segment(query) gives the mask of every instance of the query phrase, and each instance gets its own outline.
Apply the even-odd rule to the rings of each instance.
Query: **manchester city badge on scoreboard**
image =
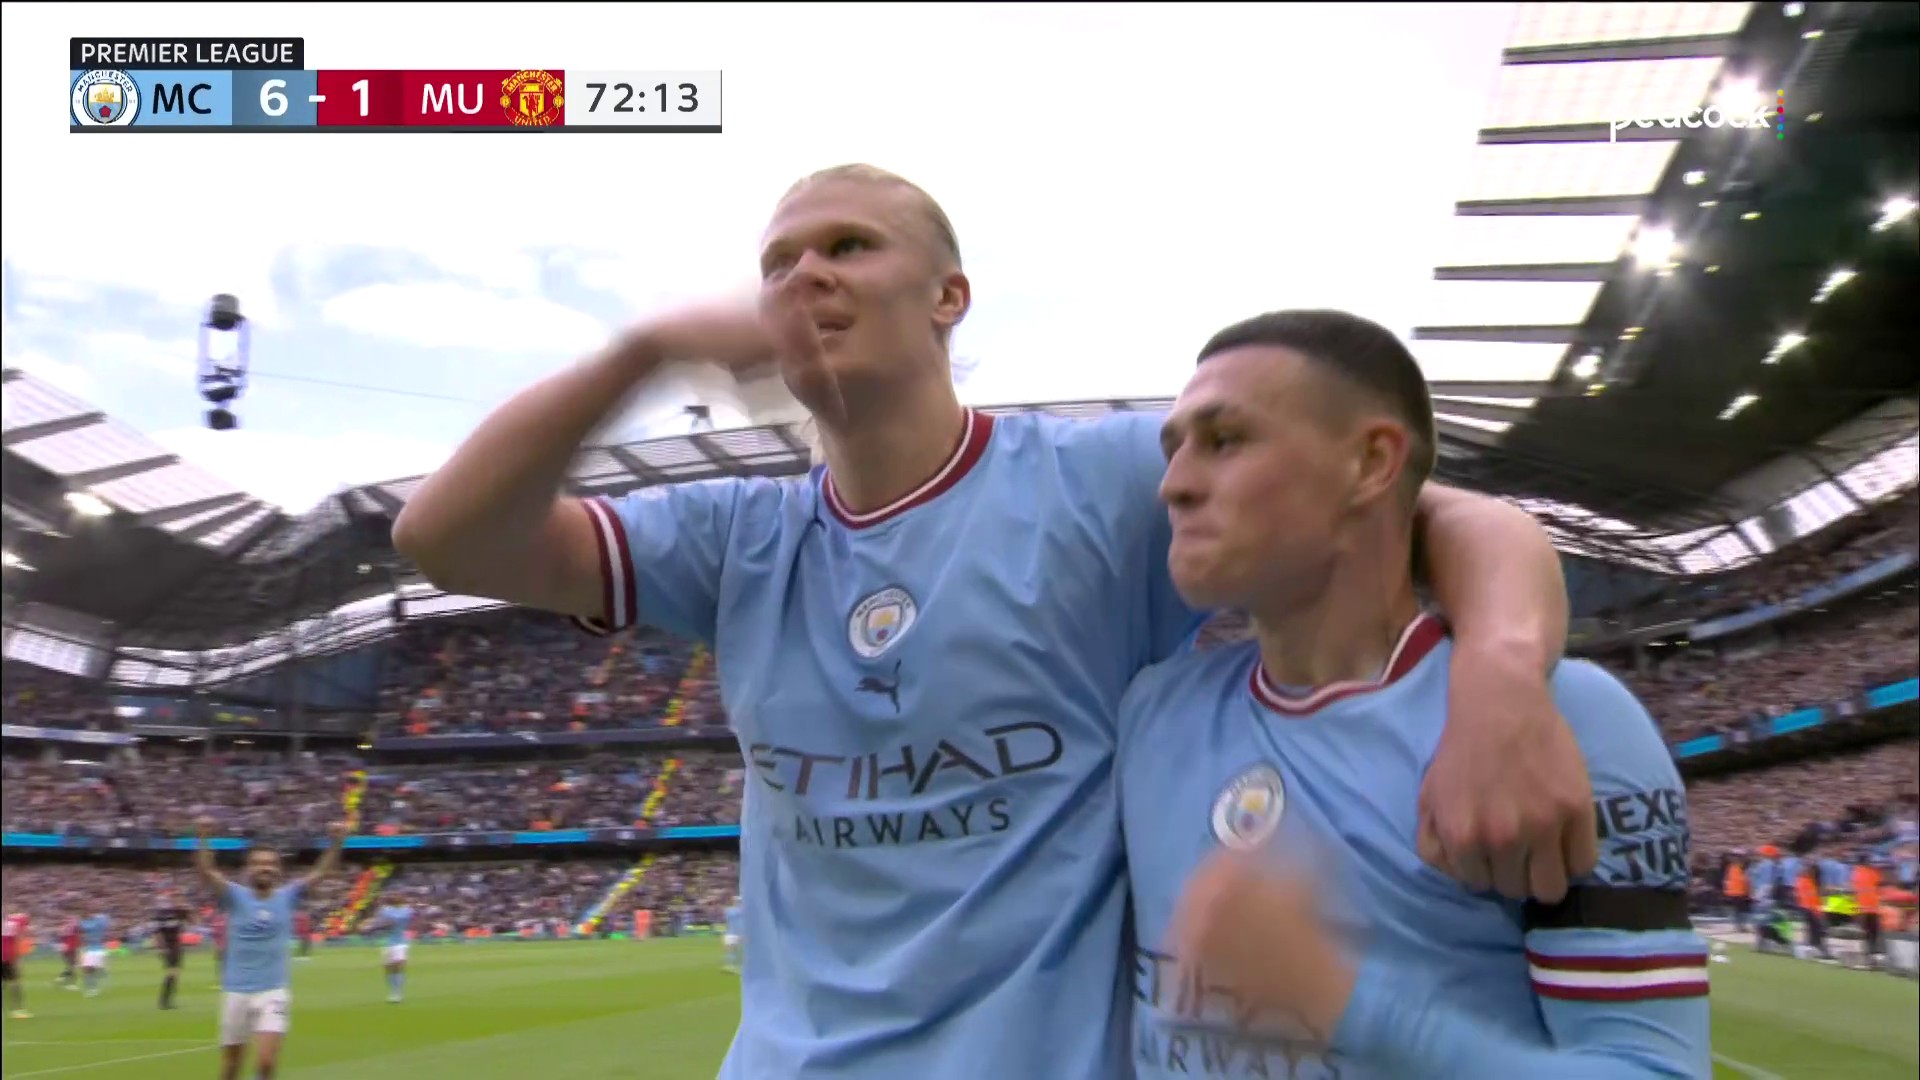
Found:
[[[74,38],[70,40],[70,132],[220,131],[250,133],[297,131],[418,132],[478,132],[721,133],[721,71],[585,71],[532,65],[512,70],[306,69],[303,38]]]
[[[73,123],[84,126],[130,126],[139,115],[140,97],[137,85],[127,73],[114,69],[83,71],[74,81],[71,94],[71,108]]]

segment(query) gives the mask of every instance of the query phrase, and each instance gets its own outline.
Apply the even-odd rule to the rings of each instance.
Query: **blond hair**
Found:
[[[917,185],[896,174],[872,165],[853,163],[819,170],[794,183],[782,197],[782,204],[817,184],[838,181],[866,183],[903,188],[913,196],[922,215],[932,227],[941,252],[950,259],[956,268],[961,266],[961,256],[956,231],[945,211],[928,193]]]

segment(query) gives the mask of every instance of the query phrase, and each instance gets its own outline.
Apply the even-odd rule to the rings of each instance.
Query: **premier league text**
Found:
[[[70,70],[114,69],[151,70],[296,70],[305,68],[304,38],[128,38],[76,37],[70,39]]]

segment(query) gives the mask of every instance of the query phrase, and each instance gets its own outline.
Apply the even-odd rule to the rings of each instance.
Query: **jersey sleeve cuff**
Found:
[[[572,620],[577,627],[590,634],[604,636],[626,629],[636,621],[637,589],[628,539],[618,513],[613,504],[603,496],[582,500],[595,538],[602,589],[602,613],[592,617],[575,616]]]

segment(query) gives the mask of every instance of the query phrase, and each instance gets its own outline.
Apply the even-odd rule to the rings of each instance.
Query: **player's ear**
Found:
[[[1409,450],[1409,435],[1403,426],[1385,418],[1366,417],[1360,423],[1355,448],[1353,501],[1356,506],[1370,504],[1383,497],[1396,495]]]
[[[970,309],[971,299],[971,284],[964,272],[955,269],[947,272],[938,279],[936,286],[934,317],[937,326],[944,331],[950,331],[962,321]]]

